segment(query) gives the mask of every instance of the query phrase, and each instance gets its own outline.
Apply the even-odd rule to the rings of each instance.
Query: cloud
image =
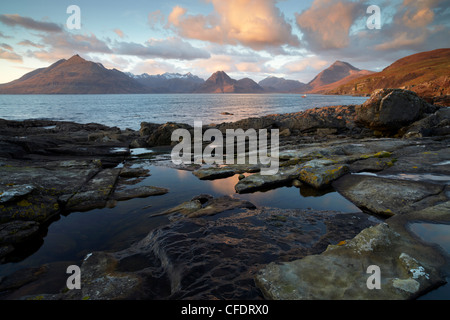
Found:
[[[179,71],[180,70],[173,65],[169,63],[164,61],[160,61],[153,59],[147,59],[147,60],[140,62],[135,65],[131,71],[134,74],[139,75],[145,73],[150,74],[148,75],[162,74],[168,72],[172,72],[174,73]]]
[[[12,51],[13,49],[11,46],[5,43],[1,43],[0,46],[1,47],[7,50]]]
[[[350,44],[350,29],[358,17],[364,16],[366,7],[359,2],[354,2],[346,0],[337,1],[329,0],[315,0],[310,8],[296,15],[296,21],[298,26],[304,35],[304,39],[312,50],[324,50],[345,48]]]
[[[418,1],[404,0],[398,7],[391,23],[383,27],[379,43],[375,45],[375,49],[379,51],[392,51],[405,50],[424,51],[442,47],[447,43],[450,36],[450,31],[448,22],[450,17],[449,5],[447,0],[424,0]]]
[[[20,26],[25,28],[39,31],[50,32],[61,32],[63,31],[62,27],[54,23],[37,21],[31,18],[27,17],[23,17],[17,14],[2,14],[0,17],[0,22],[9,26]]]
[[[152,58],[159,57],[167,59],[192,60],[197,59],[206,59],[210,57],[210,54],[205,50],[194,47],[189,43],[179,38],[173,37],[171,38],[161,40],[157,39],[151,39],[144,44],[129,42],[119,42],[114,50],[117,54],[138,56],[144,58]]]
[[[157,28],[155,27],[159,24],[163,24],[164,20],[164,16],[160,10],[155,10],[157,11],[150,12],[148,16],[148,23],[151,28]]]
[[[167,27],[170,27],[182,37],[222,44],[241,45],[257,50],[264,50],[285,45],[294,46],[299,46],[299,39],[293,34],[291,25],[287,23],[284,16],[276,6],[277,1],[269,0],[207,0],[214,5],[214,12],[208,15],[193,15],[187,14],[187,9],[178,6],[174,7],[168,18]]]
[[[45,61],[53,62],[57,59],[67,58],[77,53],[106,53],[108,54],[113,53],[106,42],[99,39],[93,34],[74,34],[66,32],[55,34],[44,34],[40,35],[42,44],[49,49],[31,52],[29,55]]]
[[[214,55],[209,59],[196,61],[193,65],[193,67],[204,75],[208,77],[213,73],[217,71],[233,72],[237,70],[236,68],[236,64],[232,57],[227,55]]]
[[[1,31],[0,33],[0,38],[10,39],[13,37],[3,34]]]
[[[124,38],[124,36],[125,36],[123,31],[117,28],[115,30],[114,28],[114,33],[116,33],[120,38]]]
[[[22,41],[16,44],[23,46],[29,46],[39,48],[43,48],[46,46],[39,44],[37,44],[29,40],[26,40]]]
[[[320,58],[316,56],[312,57],[309,57],[300,59],[296,61],[292,61],[287,63],[280,68],[287,74],[298,73],[304,72],[306,70],[311,70],[311,69],[315,71],[323,70],[329,63],[329,62]]]
[[[0,59],[9,60],[16,62],[18,62],[16,61],[22,62],[23,60],[21,56],[12,51],[6,50],[4,50],[0,48]]]

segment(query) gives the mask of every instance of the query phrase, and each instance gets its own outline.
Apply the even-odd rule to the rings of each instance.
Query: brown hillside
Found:
[[[402,88],[414,91],[419,95],[429,100],[437,96],[444,96],[450,94],[450,49],[440,49],[416,54],[400,59],[380,72],[358,78],[327,92],[327,94],[338,94],[367,95],[378,89],[387,88]]]

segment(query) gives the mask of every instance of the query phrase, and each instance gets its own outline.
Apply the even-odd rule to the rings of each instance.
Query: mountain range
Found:
[[[312,80],[308,83],[276,77],[269,77],[257,83],[249,78],[237,80],[231,78],[223,71],[218,71],[209,77],[206,81],[192,74],[167,73],[156,75],[124,73],[116,69],[107,69],[102,64],[88,61],[76,55],[67,60],[62,59],[46,68],[37,69],[11,82],[0,85],[0,94],[120,94],[143,93],[309,93],[332,94],[363,95],[370,94],[373,90],[383,88],[398,88],[403,87],[424,95],[449,95],[450,49],[440,49],[408,56],[397,61],[379,73],[366,70],[361,70],[346,62],[337,61],[321,72]]]

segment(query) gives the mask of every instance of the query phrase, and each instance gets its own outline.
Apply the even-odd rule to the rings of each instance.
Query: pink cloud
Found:
[[[118,29],[114,29],[114,33],[116,33],[120,38],[124,38],[124,36],[125,36],[123,31],[117,28]]]
[[[168,26],[173,28],[180,36],[188,38],[212,42],[222,44],[241,45],[249,47],[255,50],[263,50],[272,47],[278,47],[284,45],[299,46],[299,39],[293,34],[291,25],[287,23],[283,15],[275,5],[277,1],[267,0],[231,0],[227,1],[217,0],[207,0],[214,5],[214,12],[208,15],[191,15],[187,14],[187,9],[178,6],[173,9],[168,19]]]
[[[0,59],[9,60],[16,62],[22,62],[23,60],[21,56],[12,51],[4,50],[0,48]]]
[[[346,0],[339,1],[327,0],[315,0],[310,8],[296,15],[296,21],[298,26],[304,34],[304,38],[312,48],[321,50],[345,48],[349,45],[350,41],[349,32],[357,17],[362,7],[360,3]]]

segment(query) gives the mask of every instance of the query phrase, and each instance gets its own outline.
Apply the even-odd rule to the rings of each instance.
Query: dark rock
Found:
[[[356,106],[356,122],[373,130],[389,133],[397,133],[401,128],[410,124],[424,116],[424,114],[436,111],[436,107],[431,105],[419,97],[414,92],[400,89],[382,89],[376,91],[371,95],[370,99],[360,106]]]
[[[24,241],[28,238],[34,235],[38,232],[39,228],[39,223],[34,221],[14,221],[4,224],[0,224],[0,243],[5,244],[17,244]]]
[[[441,109],[430,115],[420,120],[415,122],[406,128],[402,129],[405,138],[417,138],[433,136],[441,136],[450,134],[450,108],[441,108]]]
[[[141,125],[140,131],[139,132],[141,137],[146,137],[150,136],[153,132],[161,126],[160,124],[150,123],[146,122],[142,122]]]
[[[149,147],[158,146],[169,146],[173,143],[171,139],[173,131],[180,129],[185,129],[189,130],[193,127],[184,124],[170,123],[171,122],[161,125],[155,130],[153,130],[146,140],[146,142]]]
[[[212,180],[226,178],[233,176],[237,173],[236,172],[234,168],[226,167],[213,167],[209,168],[201,168],[192,172],[197,177],[202,180]]]
[[[112,198],[116,200],[121,201],[128,200],[136,198],[144,198],[159,195],[163,195],[169,192],[169,190],[165,188],[162,188],[150,186],[141,186],[133,188],[127,188],[121,189],[118,187],[114,192]]]

